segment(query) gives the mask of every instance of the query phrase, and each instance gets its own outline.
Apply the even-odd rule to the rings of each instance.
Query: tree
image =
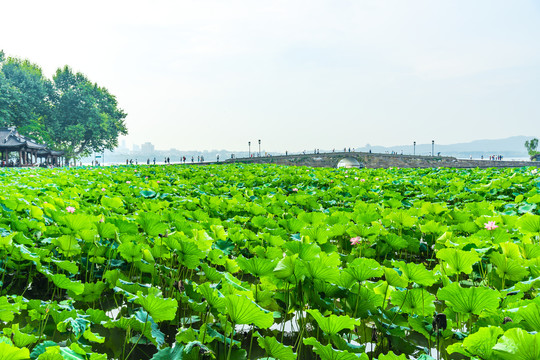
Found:
[[[4,95],[0,97],[0,114],[2,126],[16,126],[19,132],[37,139],[43,141],[49,140],[45,127],[44,120],[50,111],[50,102],[48,101],[52,92],[52,87],[51,82],[44,77],[39,66],[28,61],[14,58],[7,58],[7,60],[1,62],[1,71],[0,86]]]
[[[537,151],[539,143],[539,140],[536,138],[534,138],[529,141],[528,139],[525,143],[525,148],[527,149],[528,153],[531,157],[531,158],[535,155],[539,154],[539,152]]]
[[[67,65],[63,69],[58,69],[53,79],[55,92],[52,101],[53,106],[51,116],[46,119],[47,129],[52,141],[61,149],[65,151],[68,159],[89,155],[93,151],[100,152],[106,149],[113,150],[118,144],[118,136],[128,134],[124,121],[127,114],[119,108],[115,97],[104,88],[92,83],[82,73],[74,73]]]

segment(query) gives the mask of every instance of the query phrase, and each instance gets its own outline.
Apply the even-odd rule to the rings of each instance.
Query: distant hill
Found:
[[[491,155],[503,155],[506,159],[515,158],[528,158],[527,152],[524,146],[525,141],[530,140],[536,136],[514,136],[509,138],[499,139],[492,139],[476,140],[471,142],[443,145],[435,144],[435,154],[440,153],[445,156],[452,156],[460,158],[469,158],[471,155],[473,158],[488,157]],[[413,154],[413,144],[403,145],[387,147],[379,146],[371,146],[367,145],[362,147],[356,148],[357,151],[370,151],[380,153],[393,152],[407,154]],[[416,144],[416,155],[431,155],[432,148],[432,144]]]

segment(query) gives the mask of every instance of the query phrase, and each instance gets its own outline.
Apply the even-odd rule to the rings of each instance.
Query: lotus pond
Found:
[[[0,282],[0,360],[115,359],[317,359],[326,360],[483,359],[540,360],[540,177],[535,168],[471,170],[441,169],[320,169],[258,165],[226,165],[218,166],[127,166],[100,168],[45,169],[0,169]]]

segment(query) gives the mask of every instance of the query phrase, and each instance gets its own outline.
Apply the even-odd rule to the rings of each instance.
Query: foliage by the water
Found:
[[[128,134],[124,121],[126,115],[118,106],[116,98],[105,88],[93,83],[82,73],[75,73],[67,66],[58,69],[51,80],[47,79],[38,65],[18,58],[5,57],[4,53],[0,50],[0,127],[15,126],[22,135],[26,135],[48,144],[58,150],[64,150],[68,158],[89,155],[92,151],[113,150],[118,144],[118,136]]]
[[[0,359],[263,359],[402,359],[411,358],[540,359],[540,215],[540,180],[536,169],[495,169],[481,170],[425,169],[355,170],[233,165],[225,166],[156,166],[67,169],[9,169],[0,171],[0,271]]]

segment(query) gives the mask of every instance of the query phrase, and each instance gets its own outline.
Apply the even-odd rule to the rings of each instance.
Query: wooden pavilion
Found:
[[[64,153],[60,151],[50,150],[46,144],[41,144],[32,139],[19,134],[15,127],[0,127],[0,145],[1,167],[12,166],[61,166],[64,157]],[[9,155],[16,152],[16,157],[12,159]]]

